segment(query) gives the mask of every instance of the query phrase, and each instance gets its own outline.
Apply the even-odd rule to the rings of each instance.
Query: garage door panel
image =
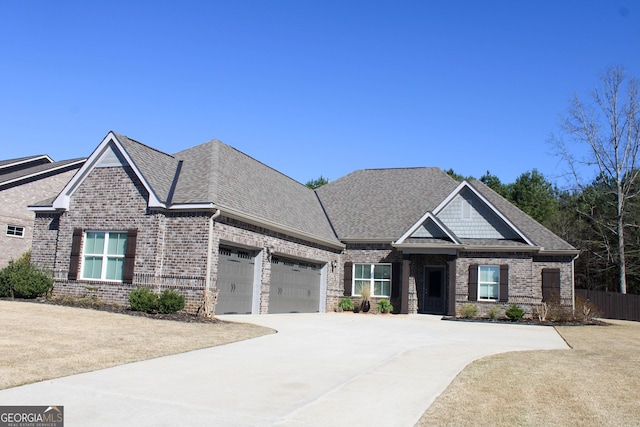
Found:
[[[319,312],[321,274],[319,265],[306,263],[277,257],[272,257],[271,272],[269,307],[269,313],[314,312]]]
[[[253,286],[255,263],[255,256],[252,252],[240,249],[233,248],[221,247],[219,252],[218,273],[217,281],[216,285],[218,290],[218,301],[215,312],[217,314],[250,314],[252,309]]]

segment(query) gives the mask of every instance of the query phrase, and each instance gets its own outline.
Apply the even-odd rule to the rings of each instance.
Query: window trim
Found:
[[[362,296],[361,293],[356,293],[357,281],[369,280],[370,296],[377,298],[391,298],[391,294],[393,293],[393,263],[358,263],[354,262],[352,269],[352,296]],[[374,272],[375,266],[389,266],[390,275],[388,279],[375,279]],[[389,295],[377,295],[374,293],[375,287],[375,283],[381,281],[388,282]],[[357,266],[361,265],[370,266],[370,276],[368,279],[356,278]]]
[[[129,236],[127,230],[111,230],[107,231],[103,230],[85,230],[82,234],[83,241],[81,253],[81,261],[80,276],[81,280],[92,281],[107,282],[124,283],[127,243]],[[102,254],[89,254],[86,252],[88,235],[91,233],[104,233],[104,242]],[[101,267],[100,278],[95,278],[85,277],[86,257],[93,257],[95,258],[102,257],[102,265]],[[108,249],[109,239],[112,234],[124,235],[125,241],[123,254],[109,254]],[[107,279],[106,276],[108,265],[108,260],[111,259],[122,259],[122,277],[119,279]]]
[[[496,302],[500,301],[500,280],[501,274],[500,265],[488,264],[478,265],[477,282],[477,301],[483,301]],[[484,267],[489,267],[497,269],[498,274],[496,282],[483,282],[481,279],[482,275],[480,270]],[[496,298],[488,298],[482,297],[482,285],[491,285],[495,286],[497,290],[496,294]]]
[[[6,231],[5,235],[9,237],[20,238],[24,238],[26,227],[17,225],[7,224]],[[20,234],[18,234],[18,230],[20,230]]]

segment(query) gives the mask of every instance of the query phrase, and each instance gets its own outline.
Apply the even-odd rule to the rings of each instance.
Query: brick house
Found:
[[[27,208],[30,204],[55,197],[82,165],[85,159],[77,159],[55,162],[46,154],[0,161],[0,245],[2,249],[0,253],[0,268],[4,268],[10,260],[16,260],[24,253],[31,249],[33,233],[34,213]]]
[[[31,206],[36,213],[32,260],[54,272],[56,295],[90,296],[126,305],[128,293],[134,286],[179,290],[187,299],[187,311],[205,313],[267,313],[332,311],[346,295],[357,300],[364,286],[370,289],[373,302],[388,297],[398,313],[454,314],[462,304],[473,300],[483,312],[496,305],[518,304],[529,310],[544,300],[573,304],[573,261],[579,252],[477,180],[457,182],[437,167],[359,170],[314,191],[216,139],[172,155],[167,154],[111,131],[54,201]]]

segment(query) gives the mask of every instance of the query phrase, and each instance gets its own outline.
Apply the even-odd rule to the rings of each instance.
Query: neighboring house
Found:
[[[56,196],[82,165],[85,159],[78,159],[54,162],[47,154],[0,161],[0,245],[2,249],[0,253],[0,268],[7,266],[9,261],[18,259],[21,255],[31,249],[33,232],[34,213],[27,209],[29,205],[47,198],[51,199]]]
[[[544,301],[573,305],[573,261],[579,252],[477,180],[457,182],[438,168],[411,168],[359,170],[314,191],[216,139],[170,156],[119,134],[110,132],[53,202],[34,205],[36,220],[32,260],[55,272],[55,295],[90,296],[126,305],[129,291],[139,285],[162,289],[178,289],[187,299],[187,310],[195,312],[214,313],[265,313],[333,311],[344,296],[358,297],[364,285],[370,288],[373,302],[388,297],[398,313],[454,314],[461,305],[473,300],[484,313],[492,306],[516,303],[528,310]]]

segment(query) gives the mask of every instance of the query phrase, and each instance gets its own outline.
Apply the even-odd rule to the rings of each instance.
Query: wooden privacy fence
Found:
[[[582,289],[575,289],[576,298],[580,298],[593,304],[597,307],[598,315],[604,318],[625,320],[640,321],[640,295],[628,294],[622,294],[614,292],[598,291]]]

